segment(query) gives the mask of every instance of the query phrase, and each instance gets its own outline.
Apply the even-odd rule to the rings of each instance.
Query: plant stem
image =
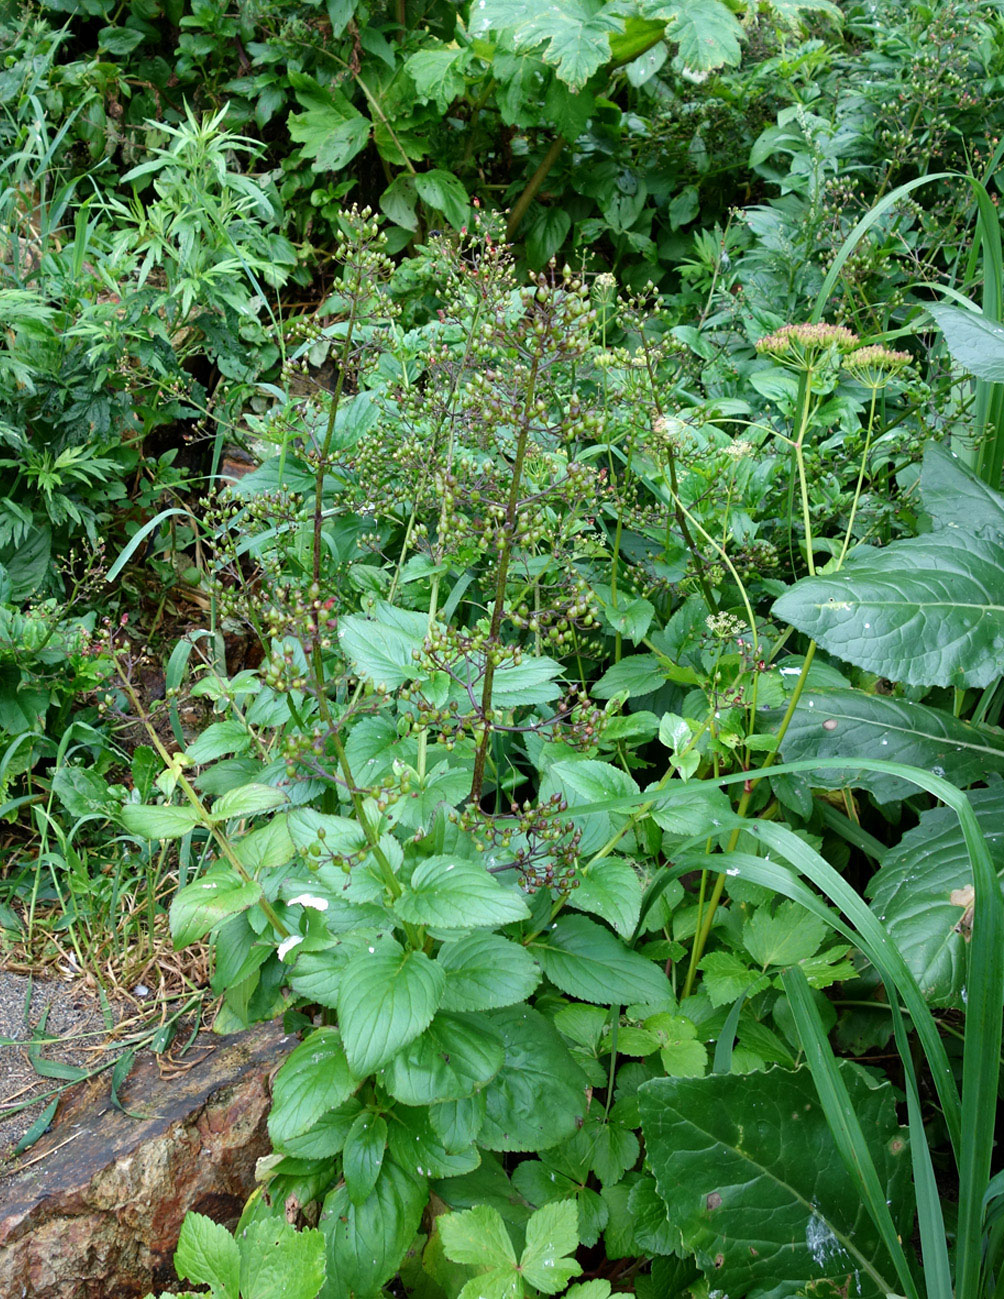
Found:
[[[849,548],[852,536],[854,523],[860,499],[873,430],[877,395],[877,389],[873,387],[866,437],[848,524],[842,547],[838,557],[836,568],[841,566]]]
[[[352,296],[348,322],[338,365],[338,373],[332,394],[324,441],[321,449],[315,486],[312,566],[313,582],[319,586],[320,580],[321,536],[323,505],[323,488],[328,456],[333,438],[337,414],[345,382],[354,330],[357,318],[358,302],[362,274],[360,266]]]
[[[424,783],[426,773],[427,759],[428,727],[424,726],[419,730],[416,763],[419,780]],[[431,634],[437,616],[440,576],[437,572],[433,577],[429,605],[427,627],[427,634]]]
[[[547,176],[557,161],[566,142],[564,136],[558,135],[552,144],[511,211],[507,222],[506,233],[508,241],[512,241],[524,216]]]
[[[713,614],[717,612],[717,604],[704,571],[703,559],[688,528],[686,513],[683,509],[680,497],[674,448],[667,444],[666,449],[666,465],[669,471],[670,486],[674,511],[683,540],[693,559],[696,574],[708,612]],[[649,351],[644,345],[644,333],[642,333],[642,349],[645,360],[653,401],[659,419],[664,420],[665,415],[658,398],[658,389]]]
[[[808,504],[808,493],[802,448],[810,420],[812,388],[811,379],[812,372],[810,368],[803,376],[800,389],[801,405],[798,430],[793,444],[797,464],[806,538],[807,563],[810,575],[815,575],[813,536]],[[775,761],[804,689],[816,650],[816,643],[811,641],[804,658],[802,668],[776,735],[776,747],[768,754],[757,775],[748,779],[736,811],[740,818],[746,817],[755,787]],[[695,935],[682,996],[687,997],[692,991],[698,968],[714,923],[714,917],[724,889],[726,877],[723,870],[716,881]],[[723,854],[725,858],[735,850],[741,831],[737,827],[732,833]]]
[[[365,835],[389,891],[394,898],[400,897],[403,890],[385,853],[380,845],[378,829],[371,824],[353,776],[344,747],[336,731],[332,736],[332,743],[356,814],[356,818]]]
[[[239,859],[219,825],[213,820],[195,789],[182,772],[167,750],[149,719],[134,688],[124,672],[119,671],[119,679],[151,741],[166,768],[175,772],[177,785],[198,815],[201,823],[214,840],[221,854],[245,883],[258,883]],[[289,932],[269,902],[261,895],[257,904],[280,937],[287,937]]]
[[[480,802],[488,750],[492,733],[488,715],[491,706],[494,672],[493,650],[498,640],[502,622],[509,565],[515,538],[515,527],[518,509],[518,497],[529,434],[540,357],[539,352],[534,357],[527,383],[527,389],[512,470],[512,478],[503,529],[503,543],[499,561],[495,599],[488,639],[481,706],[484,729],[476,752],[470,797],[472,803]]]

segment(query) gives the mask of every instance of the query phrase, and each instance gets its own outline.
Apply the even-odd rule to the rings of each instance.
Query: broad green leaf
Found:
[[[127,55],[146,39],[144,31],[135,28],[115,26],[104,26],[98,34],[98,44],[100,49],[118,58]]]
[[[528,260],[532,268],[538,269],[544,266],[558,251],[563,245],[571,227],[571,216],[563,207],[543,207],[538,210],[526,235],[525,243]]]
[[[287,964],[291,959],[294,967],[288,976],[290,984],[298,993],[323,1006],[336,1010],[343,971],[351,960],[374,941],[375,931],[350,932],[323,949],[305,951],[295,946],[292,957],[286,957]],[[379,919],[372,920],[368,923],[380,923]],[[370,908],[359,908],[363,913]],[[350,914],[357,909],[350,908]]]
[[[610,1023],[610,1012],[601,1006],[572,1002],[561,1006],[556,1010],[552,1018],[555,1025],[563,1036],[584,1047],[590,1052],[595,1052],[604,1030],[608,1028]]]
[[[483,1088],[499,1071],[505,1056],[502,1040],[486,1015],[462,1015],[440,1012],[435,1017],[429,1027],[395,1056],[385,1070],[382,1081],[390,1094],[406,1105],[417,1106],[462,1099]]]
[[[568,896],[568,905],[577,910],[596,914],[606,921],[625,939],[631,936],[638,922],[642,897],[642,884],[637,872],[629,862],[616,858],[602,858],[590,863],[576,874],[577,885]]]
[[[358,675],[376,684],[381,683],[389,690],[393,690],[420,674],[411,652],[421,648],[423,636],[403,628],[360,615],[349,615],[339,621],[338,635],[340,648]]]
[[[230,866],[218,863],[178,892],[171,903],[169,914],[172,937],[175,948],[179,949],[202,937],[223,920],[254,905],[262,896],[261,886],[255,882],[245,882],[238,877]]]
[[[382,193],[379,201],[381,210],[393,222],[412,232],[417,231],[419,223],[416,211],[417,193],[412,177],[406,173],[401,173]]]
[[[630,1128],[609,1119],[595,1125],[589,1134],[591,1149],[591,1167],[603,1185],[616,1183],[637,1162],[640,1152],[638,1138]]]
[[[490,928],[527,918],[530,913],[524,898],[510,885],[502,885],[481,863],[439,854],[421,861],[415,869],[409,885],[394,904],[394,911],[404,922],[432,926],[443,929]]]
[[[767,0],[766,8],[781,24],[796,31],[805,27],[805,15],[812,13],[824,13],[838,22],[842,21],[843,15],[838,5],[829,0]]]
[[[486,1114],[485,1098],[481,1091],[459,1101],[443,1102],[429,1107],[427,1111],[430,1128],[436,1138],[448,1152],[461,1152],[471,1149],[478,1136]]]
[[[120,810],[119,817],[128,832],[148,839],[167,839],[183,837],[201,823],[200,814],[192,807],[126,805]]]
[[[928,309],[941,329],[951,356],[960,365],[978,378],[991,382],[1004,382],[1004,325],[986,317],[982,313],[944,304],[928,304]]]
[[[609,763],[594,759],[563,759],[549,766],[541,782],[540,797],[542,802],[555,794],[563,796],[569,804],[568,817],[583,831],[579,849],[584,855],[599,850],[609,839],[614,823],[621,824],[627,815],[621,811],[595,811],[579,816],[575,813],[575,804],[591,804],[619,800],[626,795],[636,795],[639,791],[636,782],[622,770]]]
[[[683,1252],[683,1244],[679,1231],[668,1219],[665,1204],[659,1195],[654,1177],[645,1174],[630,1189],[628,1205],[632,1221],[633,1232],[638,1246],[650,1254],[661,1255]]]
[[[456,941],[444,943],[437,956],[437,962],[445,972],[446,980],[442,1003],[443,1009],[451,1011],[473,1011],[495,1009],[527,1000],[540,981],[541,975],[539,967],[525,948],[498,935],[475,933]]]
[[[364,1078],[389,1060],[429,1025],[439,1005],[445,984],[445,975],[441,967],[422,952],[405,950],[393,940],[386,939],[351,959],[343,971],[338,998],[339,1023],[350,1068],[356,1077]]]
[[[241,982],[261,966],[273,954],[274,946],[271,941],[260,938],[251,923],[247,912],[243,911],[223,922],[217,930],[214,947],[215,963],[211,984],[213,991],[220,995],[228,988]]]
[[[274,1150],[301,1159],[327,1159],[339,1153],[343,1147],[346,1138],[362,1107],[357,1097],[351,1097],[344,1104],[323,1114],[308,1131],[296,1136],[279,1139],[269,1131]]]
[[[455,806],[464,802],[470,790],[470,768],[465,765],[450,766],[449,761],[443,761],[435,766],[422,780],[413,775],[410,796],[397,805],[395,810],[397,826],[413,829],[425,829],[441,804]]]
[[[324,854],[350,856],[364,851],[368,842],[365,832],[359,822],[351,818],[318,812],[311,808],[298,808],[288,814],[287,825],[294,844],[301,852],[309,853],[313,844],[321,844]]]
[[[964,1009],[968,940],[972,921],[973,873],[957,816],[950,809],[942,807],[923,811],[919,821],[883,859],[882,866],[867,886],[873,912],[884,924],[929,1003],[936,1007]],[[1004,795],[999,784],[967,794],[998,877],[1004,878]]]
[[[311,160],[312,170],[319,172],[340,170],[368,144],[372,123],[357,110],[340,90],[325,90],[313,78],[297,72],[289,72],[289,78],[299,102],[307,111],[301,114],[290,114],[288,121],[289,138],[303,146],[303,154]]]
[[[581,1274],[583,1267],[571,1256],[578,1247],[578,1212],[574,1201],[563,1200],[542,1206],[529,1219],[526,1229],[526,1244],[520,1259],[520,1268],[524,1278],[544,1294],[555,1294],[564,1289],[571,1277]]]
[[[625,70],[628,81],[637,88],[647,83],[662,67],[668,57],[668,51],[664,42],[659,40],[656,44],[652,45],[628,64]],[[612,42],[614,57],[619,58],[616,44]]]
[[[432,1190],[450,1207],[457,1210],[482,1206],[493,1206],[506,1222],[522,1226],[530,1216],[530,1211],[512,1184],[497,1156],[484,1150],[481,1164],[472,1173],[433,1183]]]
[[[637,598],[626,603],[608,604],[603,607],[602,614],[605,623],[615,632],[631,640],[634,645],[638,645],[649,629],[655,612],[654,607],[649,601],[643,598]],[[633,204],[627,217],[617,223],[627,230],[637,220]],[[608,208],[606,212],[609,220],[613,215]],[[639,191],[639,197],[643,197],[643,191]]]
[[[670,202],[668,211],[670,219],[671,229],[676,230],[692,221],[697,216],[700,206],[699,189],[693,185],[688,185]]]
[[[493,681],[493,704],[496,708],[512,709],[546,703],[560,695],[561,687],[557,679],[563,674],[561,665],[547,656],[532,656],[527,653],[519,663],[506,659],[495,670]],[[457,679],[451,687],[450,700],[455,701],[465,712],[470,710],[470,689],[479,697],[484,670],[484,655],[472,655],[454,664],[452,670]]]
[[[374,1190],[362,1205],[353,1204],[344,1185],[331,1192],[324,1201],[319,1226],[326,1243],[327,1276],[319,1299],[373,1299],[395,1274],[419,1227],[427,1199],[426,1181],[406,1171],[391,1159],[385,1158]]]
[[[472,57],[469,49],[430,46],[410,56],[405,63],[405,69],[414,82],[419,102],[426,103],[432,100],[441,114],[445,114],[455,99],[463,95],[466,85],[464,73]]]
[[[417,193],[424,203],[443,214],[449,224],[458,230],[467,224],[470,212],[468,196],[463,184],[452,172],[440,169],[432,169],[414,174],[413,181]]]
[[[110,817],[118,808],[118,801],[109,791],[107,780],[93,771],[80,767],[62,765],[52,775],[51,788],[71,817],[78,818],[89,816]]]
[[[212,807],[211,816],[214,821],[255,815],[287,804],[289,800],[287,795],[277,788],[261,784],[248,784],[233,790],[216,799]]]
[[[554,67],[561,80],[574,88],[581,87],[598,70],[611,60],[610,33],[622,30],[622,23],[610,12],[615,6],[593,4],[586,0],[564,0],[560,6],[542,6],[534,0],[487,0],[477,6],[475,31],[511,29],[517,49],[533,49],[545,42],[543,61]]]
[[[741,58],[740,42],[745,38],[742,26],[729,8],[719,0],[642,0],[640,16],[667,22],[666,39],[678,45],[677,64],[695,72],[710,72],[725,65],[737,67]]]
[[[542,111],[542,121],[549,121],[559,133],[569,140],[574,141],[584,132],[590,119],[595,113],[596,97],[587,91],[576,91],[557,78],[553,78],[545,93]],[[537,209],[552,214],[560,209],[554,207]]]
[[[256,876],[263,871],[273,870],[288,863],[295,854],[295,846],[289,831],[286,815],[278,815],[242,836],[232,844],[235,855],[250,873]]]
[[[530,945],[530,951],[539,960],[547,978],[566,994],[600,1005],[662,1003],[667,993],[667,980],[663,970],[625,946],[621,940],[607,929],[581,915],[564,915]]]
[[[491,1270],[470,1279],[462,1288],[456,1299],[523,1299],[525,1292],[521,1278],[517,1272],[511,1271]]]
[[[572,1286],[566,1292],[566,1299],[609,1299],[612,1293],[610,1282],[603,1278],[597,1278],[584,1283]]]
[[[133,752],[131,767],[133,786],[144,801],[149,795],[155,778],[163,768],[163,764],[153,748],[148,745],[139,745]]]
[[[784,1299],[830,1280],[839,1289],[852,1277],[855,1294],[860,1283],[862,1299],[878,1299],[896,1291],[895,1276],[855,1186],[840,1159],[808,1069],[790,1071],[778,1068],[742,1075],[712,1074],[702,1079],[656,1079],[642,1085],[639,1096],[647,1156],[671,1222],[682,1232],[684,1244],[724,1293]],[[842,1071],[889,1200],[905,1235],[909,1229],[902,1219],[910,1170],[905,1133],[896,1120],[894,1088],[887,1082],[876,1084],[851,1064]]]
[[[485,1087],[486,1115],[478,1143],[490,1150],[543,1150],[568,1139],[577,1129],[585,1114],[586,1080],[555,1028],[539,1013],[526,1006],[515,1006],[494,1012],[489,1018],[504,1040],[506,1056],[502,1071]]]
[[[326,1272],[324,1239],[319,1231],[312,1229],[297,1230],[280,1218],[272,1217],[249,1224],[240,1239],[241,1259],[240,1299],[315,1299],[324,1281]]]
[[[707,1066],[707,1051],[703,1043],[699,1040],[696,1026],[685,1016],[663,1012],[647,1018],[644,1022],[644,1031],[656,1039],[660,1053],[660,1061],[667,1074],[674,1077],[700,1077],[705,1073]]]
[[[646,653],[626,656],[606,670],[592,688],[592,694],[599,699],[608,699],[623,693],[628,697],[648,694],[658,690],[666,683],[666,675],[660,666],[660,661],[655,654]]]
[[[958,529],[968,532],[989,532],[1004,536],[1004,497],[985,483],[963,463],[946,445],[930,441],[925,447],[920,484],[923,504],[931,515],[935,529]]]
[[[226,755],[246,752],[251,744],[251,738],[246,726],[239,722],[231,720],[210,724],[186,749],[187,756],[195,763],[204,764],[213,761]]]
[[[846,689],[804,693],[790,724],[781,749],[786,762],[814,758],[882,758],[929,770],[963,789],[981,780],[990,772],[1004,773],[1004,733],[996,728],[974,725],[933,706]],[[914,794],[915,785],[891,774],[843,767],[812,774],[812,784],[826,788],[858,787],[867,789],[880,802],[899,801]]]
[[[731,1003],[744,993],[751,995],[750,989],[755,986],[757,991],[766,985],[766,981],[750,968],[736,953],[727,951],[715,951],[703,957],[699,966],[704,977],[701,985],[715,1007]]]
[[[368,1110],[363,1110],[356,1118],[346,1136],[342,1154],[342,1170],[350,1200],[355,1206],[364,1203],[374,1189],[384,1158],[387,1142],[387,1123],[383,1117]]]
[[[486,1204],[462,1212],[443,1215],[437,1220],[437,1229],[442,1234],[445,1253],[453,1261],[483,1268],[516,1269],[517,1257],[504,1221],[496,1209]]]
[[[660,791],[659,799],[651,813],[652,817],[660,827],[675,836],[690,837],[702,834],[713,836],[730,827],[735,820],[728,796],[712,783],[672,781]]]
[[[885,549],[851,557],[839,573],[801,579],[773,605],[773,613],[816,640],[824,650],[864,669],[910,685],[984,686],[997,679],[1004,647],[1004,544],[994,539],[947,530],[893,543]]]
[[[269,1134],[275,1143],[279,1144],[308,1132],[326,1113],[338,1109],[357,1089],[358,1083],[350,1073],[345,1053],[336,1028],[322,1027],[317,1029],[291,1052],[274,1078],[272,1107],[268,1119]]]
[[[450,1149],[430,1122],[431,1110],[423,1106],[397,1106],[388,1117],[388,1136],[391,1155],[402,1167],[411,1168],[420,1176],[450,1178],[470,1172],[478,1167],[481,1158],[471,1139]]]
[[[358,0],[328,0],[325,6],[332,29],[332,36],[336,39],[342,35],[349,22],[354,15],[358,6]]]
[[[238,1299],[241,1261],[237,1243],[227,1228],[198,1213],[189,1211],[183,1221],[173,1262],[178,1276],[194,1283],[210,1285],[219,1299]]]
[[[813,956],[818,950],[827,934],[827,928],[822,920],[793,901],[783,901],[772,914],[767,905],[759,906],[743,925],[743,944],[753,960],[763,968],[794,964]]]

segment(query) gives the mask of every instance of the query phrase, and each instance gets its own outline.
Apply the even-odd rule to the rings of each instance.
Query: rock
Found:
[[[191,1209],[233,1226],[254,1186],[255,1162],[270,1150],[266,1121],[270,1103],[270,1078],[297,1040],[282,1033],[281,1024],[270,1024],[215,1041],[212,1052],[189,1070],[161,1079],[155,1056],[143,1056],[118,1094],[127,1114],[112,1106],[108,1074],[72,1089],[50,1132],[31,1149],[28,1165],[0,1184],[0,1294],[6,1299],[129,1299],[176,1284],[171,1260],[185,1213]]]

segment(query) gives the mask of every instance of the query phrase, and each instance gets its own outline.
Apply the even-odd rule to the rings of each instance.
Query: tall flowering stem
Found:
[[[824,323],[787,325],[756,343],[758,353],[770,355],[786,367],[801,372],[797,404],[798,422],[791,441],[797,466],[806,542],[806,561],[810,576],[815,574],[814,550],[803,447],[812,425],[814,377],[827,366],[842,365],[859,382],[872,390],[868,427],[848,525],[834,568],[840,569],[849,548],[865,474],[873,429],[876,393],[908,365],[911,359],[908,353],[895,352],[880,345],[860,346],[860,340],[850,329]],[[777,731],[777,747],[768,754],[757,776],[747,781],[736,813],[745,817],[756,785],[775,760],[806,685],[817,647],[812,640],[805,653],[802,668]],[[705,949],[724,888],[725,873],[719,874],[701,915],[694,940],[683,996],[692,992],[698,966]],[[735,850],[741,831],[734,830],[725,848],[725,856]]]
[[[519,493],[536,395],[536,384],[540,361],[539,354],[533,358],[527,384],[526,395],[521,415],[503,531],[503,542],[499,560],[495,598],[490,626],[481,704],[483,729],[476,753],[471,788],[470,801],[476,803],[480,800],[488,751],[491,741],[492,729],[489,722],[493,687],[495,662],[492,651],[498,640],[504,613],[506,587],[515,534],[519,499]]]

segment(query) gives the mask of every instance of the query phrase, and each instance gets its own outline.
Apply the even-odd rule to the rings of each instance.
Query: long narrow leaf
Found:
[[[957,1158],[961,1158],[962,1140],[962,1108],[954,1075],[935,1022],[923,994],[897,946],[889,937],[885,928],[853,887],[813,849],[786,827],[760,821],[751,824],[749,833],[792,863],[798,872],[817,886],[852,923],[852,940],[863,950],[887,983],[891,1000],[898,992],[906,1006],[927,1056]]]
[[[107,573],[105,580],[110,583],[118,576],[146,538],[158,528],[163,521],[174,515],[183,515],[190,517],[187,511],[174,507],[162,511],[140,528],[129,541]]]
[[[792,1014],[821,1103],[840,1156],[855,1182],[862,1200],[896,1269],[900,1286],[908,1299],[918,1299],[917,1289],[856,1112],[838,1068],[804,974],[797,966],[783,970],[781,977]]]
[[[966,1118],[966,1131],[960,1160],[959,1213],[956,1276],[956,1292],[960,1299],[976,1296],[981,1264],[983,1200],[990,1178],[998,1097],[1004,997],[1004,900],[994,869],[985,853],[971,855],[974,878],[974,898],[966,993],[966,1015],[963,1060],[962,1108]]]
[[[891,1007],[895,1036],[904,1070],[904,1088],[906,1092],[916,1204],[925,1282],[928,1299],[953,1299],[952,1281],[944,1220],[925,1127],[915,1071],[902,1013],[897,1003],[893,1000]]]
[[[889,209],[897,205],[905,196],[923,185],[952,178],[958,174],[950,172],[941,172],[923,176],[901,185],[889,193],[860,219],[844,239],[817,295],[810,318],[812,324],[819,321],[845,264],[863,237]]]

